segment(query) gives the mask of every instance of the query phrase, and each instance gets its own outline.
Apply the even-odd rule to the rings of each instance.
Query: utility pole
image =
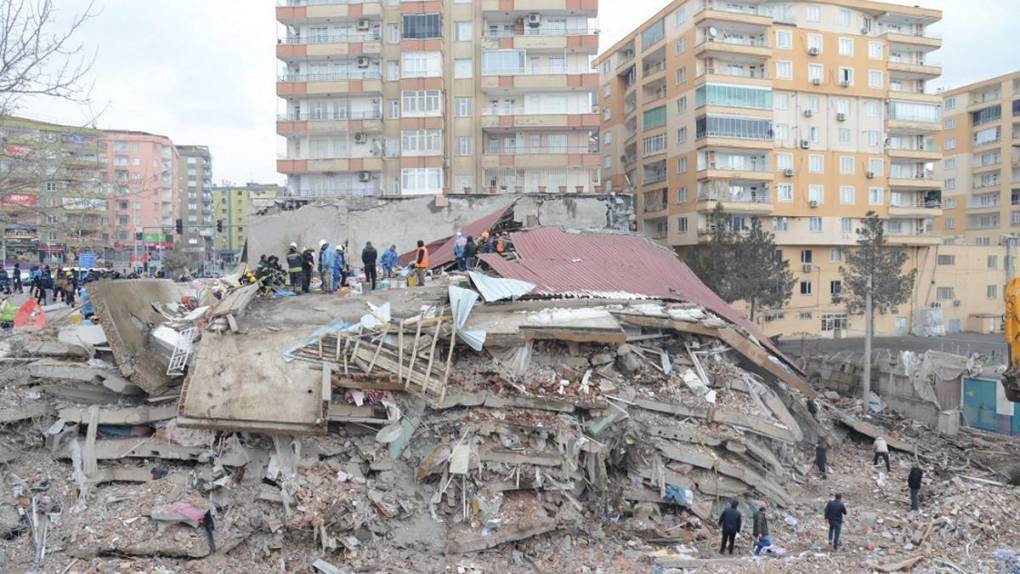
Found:
[[[865,314],[866,318],[865,333],[864,368],[862,383],[862,396],[866,406],[871,392],[871,368],[873,325],[872,277],[869,273],[867,284],[865,303]]]

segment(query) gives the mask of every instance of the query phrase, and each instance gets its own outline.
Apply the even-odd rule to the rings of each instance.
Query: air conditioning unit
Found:
[[[368,68],[370,63],[368,57],[360,56],[357,59],[357,67],[360,68]]]
[[[805,139],[800,141],[800,148],[803,149],[809,149],[810,147],[810,141]]]
[[[370,21],[367,19],[359,19],[357,22],[356,29],[359,31],[368,31],[370,28]]]
[[[370,172],[366,171],[360,171],[358,174],[358,180],[362,183],[366,183],[371,181],[371,176]]]
[[[846,88],[851,86],[850,81],[845,79],[840,81],[840,86]]]
[[[368,139],[368,134],[364,132],[356,132],[354,135],[354,142],[357,144],[362,144],[367,143]]]
[[[805,109],[803,112],[804,117],[810,118],[814,115],[814,111],[811,109]]]
[[[803,266],[803,272],[806,273],[811,273],[813,270],[813,265],[810,263],[804,263]]]
[[[870,31],[869,28],[865,27],[862,27],[860,31],[860,34],[863,35],[868,35]]]
[[[809,202],[809,207],[812,208],[817,208],[819,205],[818,201],[812,200],[810,201]]]
[[[868,171],[866,174],[867,179],[874,179],[876,174],[872,171]]]
[[[962,306],[961,305],[961,301],[959,300],[954,300],[953,302],[953,306],[956,307]]]
[[[840,112],[836,114],[836,117],[837,121],[842,122],[846,121],[847,117],[845,113]]]
[[[820,78],[813,78],[811,81],[812,85],[816,86],[820,86],[822,83],[822,79]]]
[[[541,23],[541,14],[534,12],[528,14],[527,19],[527,23],[529,27],[539,27]]]
[[[808,51],[809,55],[814,56],[816,56],[820,54],[820,49],[816,47],[812,47],[808,49]]]
[[[784,176],[787,177],[792,177],[794,174],[794,170],[790,168],[788,168],[784,170]]]

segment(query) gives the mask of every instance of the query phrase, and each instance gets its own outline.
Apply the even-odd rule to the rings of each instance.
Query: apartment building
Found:
[[[176,146],[180,160],[178,164],[178,185],[180,201],[178,208],[178,217],[182,223],[182,235],[174,239],[180,243],[180,249],[191,256],[195,264],[203,264],[212,258],[213,250],[213,234],[214,230],[212,186],[212,156],[207,146],[191,145]]]
[[[215,232],[213,242],[215,256],[227,264],[238,261],[247,244],[249,216],[258,204],[284,196],[286,189],[274,184],[265,184],[249,183],[244,186],[236,186],[228,185],[212,188],[213,206]],[[249,257],[249,261],[257,262],[259,256]]]
[[[288,177],[289,192],[296,196],[419,195],[446,193],[590,192],[600,187],[599,118],[595,102],[598,79],[590,64],[598,49],[597,0],[432,0],[428,1],[368,0],[283,0],[275,15],[283,33],[276,48],[281,70],[277,90],[283,106],[276,132],[286,138],[286,151],[277,168]]]
[[[116,268],[139,267],[159,260],[163,251],[174,248],[174,226],[179,213],[179,154],[176,147],[168,137],[139,131],[105,130],[108,151],[105,164],[107,180],[112,188],[108,199],[111,246],[105,259]]]
[[[769,332],[833,334],[857,328],[862,318],[849,315],[840,298],[842,284],[839,271],[845,249],[854,245],[860,221],[872,210],[884,220],[890,243],[905,247],[919,266],[930,248],[941,243],[934,223],[941,215],[941,182],[935,177],[935,164],[941,157],[933,142],[941,126],[941,98],[926,86],[942,72],[929,56],[942,45],[926,28],[942,17],[938,10],[861,0],[770,1],[766,0],[675,0],[596,59],[603,122],[601,136],[603,178],[607,189],[634,191],[640,231],[684,252],[708,241],[710,211],[721,205],[729,228],[746,231],[755,217],[774,232],[783,257],[789,260],[797,280],[789,307],[762,317]],[[888,325],[910,322],[902,314]]]
[[[104,134],[96,129],[49,123],[25,118],[5,117],[0,120],[0,264],[11,265],[16,263],[74,264],[81,253],[89,252],[102,254],[110,239],[106,226],[107,205],[104,185],[106,146]]]
[[[975,245],[995,245],[1003,243],[1003,237],[1017,237],[1020,233],[1020,71],[950,90],[943,94],[943,129],[937,140],[944,157],[936,170],[943,183],[944,215],[940,225],[943,236],[961,243]]]

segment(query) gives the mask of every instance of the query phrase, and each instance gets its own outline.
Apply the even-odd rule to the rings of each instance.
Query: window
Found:
[[[457,139],[457,151],[458,155],[463,156],[467,156],[472,155],[473,151],[473,140],[471,136],[459,136]]]
[[[399,24],[393,23],[387,25],[386,30],[386,42],[391,44],[395,44],[400,42],[400,28]]]
[[[688,199],[688,192],[686,186],[681,186],[677,191],[677,202],[681,204],[687,203]]]
[[[809,231],[815,233],[820,233],[823,231],[822,218],[820,217],[809,217]]]
[[[644,30],[641,35],[641,48],[645,50],[663,38],[665,31],[665,19],[660,19]]]
[[[805,249],[800,251],[800,260],[802,264],[811,264],[813,261],[813,251],[809,249]]]
[[[810,50],[820,53],[823,51],[823,39],[822,35],[818,34],[807,34],[807,45]]]
[[[776,159],[777,169],[781,171],[788,169],[793,169],[793,158],[792,154],[786,153],[778,153],[775,155]]]
[[[816,23],[821,22],[821,14],[822,8],[818,5],[809,5],[806,10],[807,14],[806,17],[808,22],[812,22]]]
[[[682,157],[677,160],[676,165],[677,173],[686,173],[688,170],[688,161],[686,157]]]
[[[675,81],[676,85],[680,85],[686,82],[687,76],[686,67],[680,67],[676,72],[676,77]]]
[[[830,261],[837,263],[842,261],[843,257],[843,249],[838,247],[830,249]]]
[[[814,82],[821,82],[824,77],[824,66],[821,64],[808,64],[808,77],[809,81]]]
[[[483,50],[482,55],[482,75],[508,75],[521,74],[525,72],[525,50],[506,49],[508,50]]]
[[[939,254],[937,257],[937,264],[947,266],[955,265],[955,255],[951,255]]]
[[[464,59],[454,59],[454,79],[467,79],[473,77],[473,60],[469,58]]]
[[[792,49],[793,45],[792,36],[792,32],[787,30],[776,30],[776,49]]]
[[[774,109],[779,110],[789,110],[789,95],[784,92],[773,92],[773,105]]]
[[[855,203],[855,188],[852,186],[840,186],[840,204],[845,205],[851,205]]]
[[[723,116],[710,115],[696,118],[696,138],[717,137],[763,141],[769,141],[773,140],[772,123],[769,119],[757,118],[747,118],[727,115]]]
[[[823,332],[844,331],[849,328],[849,319],[847,313],[823,313],[821,317],[821,329]],[[831,293],[835,296],[842,293],[834,291]],[[833,281],[832,284],[841,283],[838,281]],[[839,284],[839,290],[843,286]]]
[[[613,132],[608,131],[601,134],[601,142],[606,145],[612,144],[613,140]]]
[[[819,143],[820,139],[820,132],[818,126],[810,126],[808,129],[808,137],[811,143]]]
[[[664,126],[667,120],[667,113],[666,106],[664,105],[643,112],[642,119],[642,127],[646,130],[652,129]]]
[[[603,98],[604,97],[609,98],[612,94],[612,84],[605,84],[602,89]]]
[[[603,163],[602,161],[603,168],[608,169],[612,167],[613,160],[612,156],[608,155],[603,158]]]
[[[820,101],[818,95],[807,95],[807,102],[805,107],[815,113],[818,113],[819,109],[819,105]]]
[[[854,69],[849,67],[839,67],[839,80],[841,85],[845,87],[854,86]]]
[[[774,232],[783,232],[788,231],[788,225],[789,221],[787,217],[777,217],[772,219],[772,228]]]
[[[457,41],[472,41],[472,21],[459,21],[455,23],[455,37]]]
[[[678,26],[684,23],[686,16],[686,6],[682,6],[674,12],[674,25]]]
[[[783,202],[793,202],[793,186],[790,184],[777,184],[777,197],[778,201]]]
[[[402,54],[402,61],[401,65],[402,77],[408,78],[413,77],[436,77],[441,76],[441,60],[439,52],[406,52]]]
[[[408,194],[437,194],[442,192],[443,182],[443,168],[411,168],[401,170],[401,193]]]
[[[473,99],[470,97],[455,97],[455,108],[457,117],[470,117],[473,113]]]
[[[944,150],[955,150],[957,143],[955,138],[949,138],[945,140],[945,141],[943,146]]]
[[[883,188],[869,188],[869,205],[874,206],[878,206],[883,205],[884,201],[884,192]]]
[[[812,184],[808,186],[808,199],[810,203],[820,204],[824,203],[824,186],[817,184]]]
[[[956,199],[952,198],[948,198],[944,199],[944,205],[945,209],[952,209],[956,208]]]
[[[875,41],[869,41],[869,59],[880,60],[884,59],[884,47],[883,43]]]
[[[874,100],[867,100],[865,103],[865,112],[867,116],[873,118],[880,117],[881,111],[880,105],[878,101]]]
[[[809,167],[808,169],[809,173],[814,173],[819,174],[824,173],[824,156],[813,154],[809,156]]]
[[[955,229],[955,219],[950,217],[951,218],[945,218],[944,221],[944,227],[948,230]]]
[[[868,76],[869,80],[869,88],[880,89],[884,86],[884,75],[882,71],[874,70],[869,70]]]
[[[676,130],[676,142],[678,145],[686,142],[687,138],[687,127],[681,127]]]
[[[988,255],[987,258],[987,265],[988,269],[997,269],[997,255]]]
[[[776,61],[776,79],[782,79],[789,80],[793,79],[793,66],[791,61]]]
[[[998,297],[997,285],[988,285],[986,288],[986,297],[989,299],[997,299]]]
[[[800,281],[800,295],[812,295],[812,281]]]
[[[855,172],[855,164],[854,157],[850,156],[840,156],[840,175],[853,175]]]
[[[686,96],[682,96],[676,100],[676,110],[678,114],[686,113],[687,109],[687,100]]]
[[[865,132],[867,140],[867,144],[869,147],[876,148],[880,146],[881,142],[882,132],[874,130],[869,130]]]
[[[789,126],[785,124],[776,124],[774,127],[774,137],[776,141],[781,142],[789,140]]]
[[[851,26],[851,11],[846,8],[839,8],[839,22],[841,26],[846,27]]]
[[[956,186],[956,182],[955,178],[946,178],[943,183],[944,190],[950,191],[955,190]]]
[[[953,287],[937,287],[936,293],[937,299],[942,301],[955,299],[955,293]]]
[[[386,81],[398,81],[400,78],[400,66],[399,61],[391,61],[385,61],[385,77]]]
[[[852,133],[849,128],[838,128],[837,134],[839,144],[843,145],[847,145],[851,144]],[[848,173],[853,173],[852,171]]]
[[[945,118],[943,124],[944,122],[944,129],[948,130],[953,129],[956,127],[956,119],[954,118]]]
[[[653,136],[647,137],[642,140],[643,150],[645,156],[665,151],[668,143],[666,133],[662,133]]]
[[[869,158],[868,171],[874,174],[874,176],[879,177],[884,174],[884,158]]]
[[[840,219],[841,229],[841,233],[847,236],[853,233],[853,219],[844,217]]]
[[[678,217],[678,229],[680,233],[688,233],[688,221],[687,217]]]
[[[405,117],[435,116],[441,114],[441,102],[440,91],[436,90],[421,90],[419,91],[405,91],[401,93],[402,109],[402,115]]]
[[[418,39],[437,38],[441,37],[442,30],[440,14],[403,14],[402,38],[407,39]]]
[[[770,89],[747,86],[707,84],[695,88],[695,105],[699,108],[706,105],[716,105],[730,107],[739,107],[768,110],[772,109],[772,93]]]
[[[685,37],[681,37],[675,41],[675,51],[677,55],[682,54],[686,49],[687,42]]]
[[[442,152],[442,130],[438,129],[421,129],[419,130],[403,130],[401,133],[401,151],[405,154],[411,154],[424,155],[437,154]]]

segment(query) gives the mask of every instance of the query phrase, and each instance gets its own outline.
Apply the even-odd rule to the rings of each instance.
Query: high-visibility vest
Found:
[[[423,246],[416,250],[415,265],[416,268],[427,269],[430,267],[429,262],[429,253],[427,248]],[[418,263],[420,257],[421,262]]]

